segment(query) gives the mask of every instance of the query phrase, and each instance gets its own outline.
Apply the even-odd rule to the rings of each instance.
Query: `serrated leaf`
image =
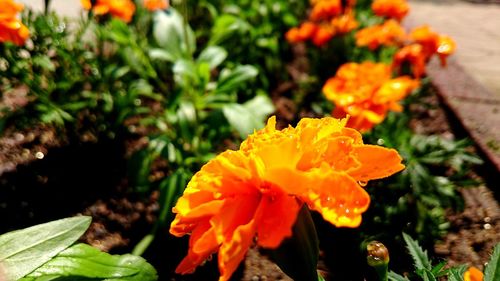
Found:
[[[90,224],[92,218],[85,216],[78,216],[54,221],[7,233],[0,236],[0,262],[5,272],[7,281],[20,279],[45,263],[72,244],[86,231]]]
[[[122,255],[111,255],[85,244],[76,244],[60,253],[54,258],[21,280],[19,281],[36,281],[47,280],[46,277],[67,278],[73,280],[81,278],[90,278],[102,280],[117,281],[152,281],[157,280],[157,274],[155,269],[144,259],[140,257],[128,254]]]
[[[392,271],[391,270],[388,274],[388,279],[391,281],[409,281],[409,279],[403,276]]]
[[[423,250],[420,246],[417,241],[413,240],[408,234],[404,233],[403,232],[403,237],[407,245],[407,248],[414,261],[416,269],[425,269],[430,271],[432,268],[432,266],[427,255],[427,252]]]
[[[493,252],[487,265],[485,268],[484,273],[484,281],[496,281],[500,280],[500,243],[498,243],[494,248]]]
[[[447,270],[448,281],[463,281],[463,276],[466,270],[467,270],[467,266],[463,265],[462,266],[454,267]]]

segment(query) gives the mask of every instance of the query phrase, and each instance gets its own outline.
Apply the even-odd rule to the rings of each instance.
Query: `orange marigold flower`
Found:
[[[90,0],[81,0],[82,5],[84,9],[88,10],[92,9],[93,12],[97,15],[111,14],[113,16],[121,19],[126,22],[130,22],[135,12],[136,7],[132,0],[97,0],[93,7]]]
[[[19,46],[23,45],[29,36],[29,31],[27,27],[17,18],[17,14],[25,8],[22,4],[16,3],[12,0],[4,0],[0,2],[0,42],[11,42]]]
[[[300,27],[295,27],[289,30],[285,35],[286,40],[291,43],[295,43],[302,42],[309,39],[313,38],[317,31],[319,27],[315,24],[311,22],[304,22],[304,23],[299,26]]]
[[[412,30],[410,34],[410,38],[416,43],[422,45],[423,50],[425,54],[429,57],[437,51],[439,39],[439,34],[431,30],[430,26],[425,25],[416,28]]]
[[[361,223],[361,215],[368,207],[371,198],[359,183],[386,177],[403,169],[400,156],[395,150],[364,144],[358,131],[344,127],[346,121],[332,118],[313,119],[303,118],[297,126],[279,130],[275,129],[276,121],[272,116],[265,128],[252,134],[241,145],[238,151],[226,151],[207,163],[192,178],[173,210],[176,215],[169,231],[176,236],[190,235],[188,254],[178,266],[175,272],[183,274],[191,272],[213,254],[218,252],[218,262],[220,273],[220,281],[228,280],[244,257],[249,248],[253,243],[266,248],[276,249],[285,238],[292,236],[292,228],[301,205],[305,203],[312,209],[321,213],[326,220],[337,226],[356,227]]]
[[[394,56],[393,61],[393,69],[401,69],[404,64],[408,62],[411,67],[413,72],[413,76],[417,79],[421,77],[425,74],[425,68],[426,62],[428,58],[427,54],[424,52],[423,47],[419,44],[410,44],[398,50]]]
[[[455,50],[456,48],[456,44],[452,38],[448,36],[444,35],[440,35],[438,41],[438,46],[436,52],[438,55],[440,59],[442,67],[443,66],[445,66],[447,57],[452,54]]]
[[[336,104],[333,114],[336,117],[350,116],[347,126],[361,131],[368,131],[375,125],[381,123],[385,118],[389,110],[394,111],[401,111],[402,109],[398,102],[418,87],[419,82],[406,76],[391,79],[391,67],[385,64],[369,62],[365,62],[361,64],[353,63],[347,63],[340,67],[335,77],[329,79],[323,87],[323,91],[327,98]]]
[[[355,34],[356,42],[356,46],[366,46],[370,49],[373,50],[377,49],[380,45],[384,45],[388,46],[393,45],[398,45],[404,39],[405,35],[404,29],[401,26],[397,21],[391,19],[386,21],[382,24],[369,27],[360,30]]]
[[[342,12],[342,5],[341,0],[321,0],[317,1],[312,1],[313,6],[309,18],[313,21],[328,20],[328,19],[338,15]]]
[[[480,270],[475,267],[469,267],[469,268],[464,274],[464,281],[483,281],[483,274]]]
[[[331,24],[337,34],[344,34],[349,32],[357,28],[359,24],[358,23],[352,13],[346,13],[332,19]]]
[[[148,10],[152,11],[159,10],[163,10],[168,8],[169,6],[169,1],[167,0],[144,0],[144,5]]]
[[[319,26],[312,39],[313,44],[317,46],[322,46],[329,42],[333,37],[335,33],[332,27],[328,25],[321,25],[323,26]]]
[[[384,17],[393,18],[400,21],[405,17],[409,10],[409,6],[406,0],[375,0],[372,4],[372,9],[376,15]]]

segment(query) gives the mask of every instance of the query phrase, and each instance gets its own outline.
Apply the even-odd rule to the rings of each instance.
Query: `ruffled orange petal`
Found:
[[[396,150],[373,145],[354,146],[353,151],[357,156],[358,161],[361,163],[361,166],[348,172],[350,176],[359,181],[365,182],[369,180],[385,178],[404,169],[406,167],[401,163],[402,159]]]
[[[324,168],[325,177],[316,179],[316,184],[308,194],[304,194],[304,201],[307,202],[310,208],[317,211],[322,214],[323,218],[327,221],[338,227],[357,227],[361,222],[361,214],[366,211],[370,202],[370,198],[368,194],[364,189],[360,187],[356,181],[346,174],[342,173],[328,172]]]
[[[228,241],[228,242],[223,244],[220,249],[218,258],[219,268],[221,274],[219,280],[220,281],[225,281],[229,280],[231,276],[244,258],[246,253],[252,244],[255,233],[255,223],[252,219],[248,224],[239,226],[237,227]]]
[[[190,237],[188,254],[180,263],[176,269],[176,273],[183,274],[192,273],[195,269],[198,266],[202,263],[211,255],[217,251],[219,245],[216,239],[215,234],[208,221],[205,221],[197,225]]]
[[[272,187],[267,192],[266,196],[262,199],[256,215],[256,226],[258,241],[257,239],[258,245],[268,248],[277,248],[285,238],[292,236],[292,227],[296,220],[300,205],[295,197],[288,195],[276,187]]]

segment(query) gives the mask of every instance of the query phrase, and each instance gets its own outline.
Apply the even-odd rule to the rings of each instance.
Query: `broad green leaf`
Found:
[[[274,107],[270,99],[264,96],[256,96],[256,97],[242,105],[243,104],[232,103],[225,105],[222,110],[224,115],[232,127],[237,130],[241,137],[244,138],[249,134],[251,134],[254,130],[263,128],[265,124],[263,120],[268,115],[274,111]]]
[[[252,28],[250,24],[246,21],[236,16],[228,14],[224,14],[217,17],[213,27],[212,26],[210,40],[208,44],[211,45],[217,45],[223,41],[231,37],[236,32],[242,33],[250,31]]]
[[[388,279],[391,281],[409,281],[409,279],[408,278],[398,274],[392,271],[391,270],[388,274]]]
[[[422,250],[420,246],[417,241],[413,240],[408,234],[404,233],[403,232],[403,237],[407,245],[407,249],[408,249],[414,261],[416,269],[422,269],[431,270],[432,266],[427,255],[426,251]]]
[[[6,273],[6,278],[8,281],[13,280],[18,280],[36,269],[45,263],[72,244],[86,231],[90,224],[91,218],[87,216],[78,216],[54,221],[7,233],[0,236],[0,262]]]
[[[154,14],[153,33],[155,39],[159,46],[161,46],[168,55],[163,56],[166,57],[173,58],[176,60],[180,58],[188,58],[195,50],[196,45],[195,42],[195,36],[193,31],[187,24],[181,14],[180,14],[173,8],[171,8],[167,11],[158,11]]]
[[[128,254],[122,255],[112,255],[102,252],[97,249],[85,244],[77,244],[61,252],[55,257],[21,280],[19,281],[36,281],[47,280],[46,277],[61,278],[65,278],[73,280],[82,278],[90,278],[102,280],[116,281],[120,280],[125,281],[150,281],[157,280],[157,274],[155,269],[144,259],[140,257]]]
[[[258,69],[251,65],[239,65],[234,69],[230,70],[225,68],[221,73],[218,82],[217,87],[215,91],[219,93],[231,91],[237,88],[241,83],[254,78],[258,75]]]
[[[218,66],[226,59],[228,55],[227,51],[223,48],[218,46],[209,46],[201,52],[197,59],[197,63],[204,62],[205,62],[209,64],[211,70],[216,68]]]
[[[244,107],[251,111],[255,118],[259,120],[265,120],[269,115],[275,111],[275,108],[271,100],[268,96],[262,95],[258,95],[243,104]]]
[[[498,243],[495,247],[488,263],[484,271],[484,281],[496,281],[500,280],[500,243]]]

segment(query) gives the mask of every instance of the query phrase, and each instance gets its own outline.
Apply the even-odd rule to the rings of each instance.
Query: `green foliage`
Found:
[[[392,271],[389,274],[389,280],[394,281],[420,280],[427,281],[434,281],[441,280],[442,277],[446,277],[448,281],[463,280],[463,275],[467,268],[466,266],[462,266],[452,267],[448,269],[445,269],[446,262],[442,262],[434,266],[432,264],[428,256],[427,251],[423,250],[417,241],[407,234],[403,232],[403,236],[408,250],[414,262],[414,269],[415,276],[409,279],[405,276],[400,275]]]
[[[500,244],[499,242],[494,248],[493,252],[489,261],[484,271],[484,281],[490,281],[499,280],[500,278]]]
[[[0,260],[5,271],[8,280],[17,280],[31,272],[45,263],[72,244],[84,233],[89,226],[91,221],[90,217],[74,217],[51,222],[4,234],[0,236]]]
[[[136,281],[157,280],[156,270],[141,257],[128,254],[124,255],[111,255],[100,251],[86,244],[76,244],[61,252],[55,257],[20,280],[21,281],[72,280],[82,280],[89,278],[101,280],[118,281]]]
[[[457,141],[448,139],[435,135],[430,136],[415,134],[408,126],[410,116],[401,114],[389,114],[385,122],[366,135],[368,142],[375,143],[396,149],[404,159],[405,169],[387,181],[376,183],[368,187],[373,203],[368,213],[371,217],[365,229],[383,229],[387,232],[382,235],[373,233],[376,239],[385,240],[380,237],[399,237],[398,232],[403,231],[416,235],[424,245],[429,245],[444,234],[449,226],[444,214],[448,208],[460,209],[463,205],[461,197],[457,191],[459,187],[467,186],[476,183],[470,179],[468,174],[472,166],[482,163],[481,159],[470,150],[471,142],[465,139]]]
[[[84,280],[88,278],[95,280],[135,280],[140,281],[157,280],[156,270],[142,258],[131,255],[110,255],[85,244],[72,244],[86,231],[90,224],[92,218],[84,216],[80,216],[53,221],[0,235],[0,262],[7,281],[16,280],[29,281],[68,280]]]

